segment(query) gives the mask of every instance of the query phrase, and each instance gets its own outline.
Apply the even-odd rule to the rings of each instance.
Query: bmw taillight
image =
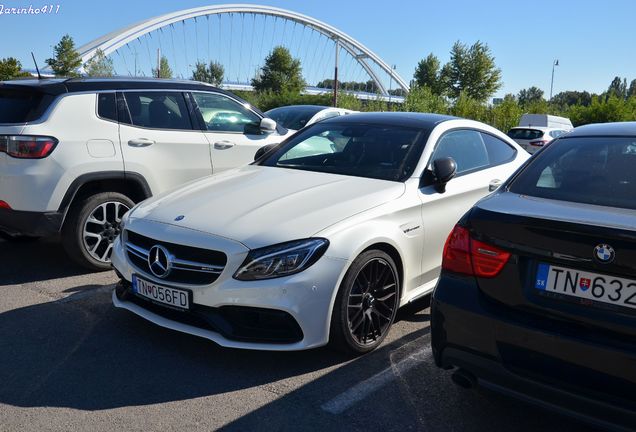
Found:
[[[456,225],[445,243],[443,254],[442,269],[457,273],[486,278],[491,278],[497,276],[507,262],[510,257],[510,253],[492,245],[471,238],[469,230],[464,227]]]
[[[0,209],[11,209],[10,205],[6,202],[2,200],[0,200]]]
[[[14,158],[29,159],[40,159],[45,158],[50,155],[58,143],[58,140],[52,137],[42,136],[16,135],[0,135],[0,152],[3,152]]]

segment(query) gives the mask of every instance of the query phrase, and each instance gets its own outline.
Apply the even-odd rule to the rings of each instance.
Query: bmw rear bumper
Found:
[[[493,303],[482,294],[473,278],[443,274],[434,293],[431,306],[432,321],[431,328],[433,353],[437,365],[444,368],[457,367],[473,374],[480,385],[611,430],[636,430],[636,351],[617,346],[589,343],[584,333],[578,337],[558,332],[558,326],[545,326],[545,319],[535,318],[535,323],[524,313],[502,313],[503,306]]]

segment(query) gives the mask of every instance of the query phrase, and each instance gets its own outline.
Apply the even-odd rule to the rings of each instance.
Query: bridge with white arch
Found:
[[[268,6],[244,4],[206,6],[173,12],[152,18],[102,36],[78,48],[84,64],[96,55],[98,49],[112,60],[118,75],[150,76],[152,68],[157,64],[158,53],[165,55],[175,77],[190,78],[195,62],[216,61],[223,65],[225,72],[222,88],[251,90],[250,81],[259,71],[268,53],[276,46],[285,46],[301,63],[308,93],[327,93],[332,91],[335,65],[338,65],[339,88],[364,99],[378,98],[388,100],[401,101],[408,90],[408,85],[393,68],[367,47],[342,31],[314,18],[288,10]]]

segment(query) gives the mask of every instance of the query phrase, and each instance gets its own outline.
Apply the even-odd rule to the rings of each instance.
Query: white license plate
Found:
[[[181,309],[190,309],[190,292],[185,290],[158,285],[140,278],[133,274],[132,281],[132,286],[133,290],[137,295],[153,301],[153,302],[171,306]]]
[[[534,288],[543,291],[556,293],[581,299],[581,303],[590,303],[594,301],[636,309],[636,281],[607,275],[572,269],[542,263],[538,266]]]

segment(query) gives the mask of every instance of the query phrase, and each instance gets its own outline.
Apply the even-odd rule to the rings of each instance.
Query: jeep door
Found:
[[[120,140],[126,173],[138,173],[145,178],[154,194],[176,187],[188,181],[212,174],[209,144],[192,115],[191,108],[185,93],[179,91],[159,90],[140,90],[119,92],[118,99],[120,121]]]
[[[210,145],[211,158],[214,173],[216,173],[251,163],[257,150],[267,144],[281,142],[283,138],[276,132],[268,134],[261,131],[260,124],[262,117],[245,105],[223,94],[214,92],[191,92],[192,98],[197,116],[206,137]]]

